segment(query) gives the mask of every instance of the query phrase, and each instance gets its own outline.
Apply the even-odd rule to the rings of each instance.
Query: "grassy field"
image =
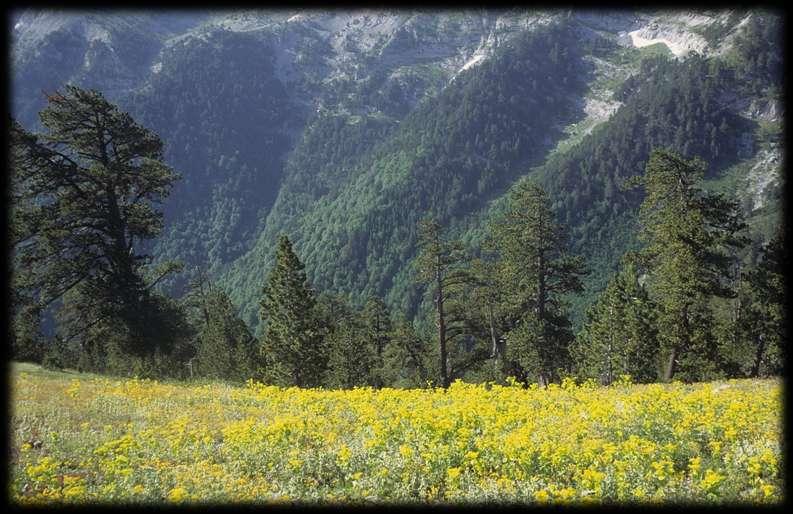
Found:
[[[448,390],[357,390],[346,391],[283,389],[252,383],[240,388],[217,383],[188,384],[112,379],[84,374],[48,371],[26,363],[11,365],[11,425],[10,500],[22,504],[58,503],[285,502],[467,502],[571,502],[776,503],[782,501],[781,452],[781,380],[744,380],[688,385],[618,385],[606,388],[567,383],[544,390],[456,383]]]

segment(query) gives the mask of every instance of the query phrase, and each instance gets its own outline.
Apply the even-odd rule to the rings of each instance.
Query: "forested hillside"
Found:
[[[728,10],[693,12],[562,12],[486,11],[381,13],[373,11],[331,12],[162,13],[154,15],[18,11],[12,18],[13,115],[29,128],[39,128],[34,116],[46,103],[41,91],[52,92],[67,82],[97,88],[164,139],[164,159],[181,175],[164,205],[164,230],[155,240],[137,242],[159,262],[178,258],[187,267],[157,285],[177,297],[204,271],[216,279],[251,326],[259,325],[258,302],[280,233],[288,234],[305,263],[307,275],[318,290],[350,295],[357,306],[374,294],[410,318],[430,312],[414,269],[418,220],[430,213],[475,250],[481,242],[488,222],[503,209],[508,189],[525,176],[535,178],[548,192],[557,218],[569,227],[570,250],[585,257],[590,268],[583,294],[571,298],[575,324],[615,271],[624,251],[638,248],[636,214],[642,194],[621,188],[625,179],[642,172],[652,148],[667,147],[708,161],[707,187],[738,194],[756,242],[744,253],[750,261],[778,225],[781,147],[781,17],[771,12]]]
[[[787,235],[784,220],[783,70],[784,14],[764,9],[711,10],[369,10],[92,11],[23,9],[11,12],[11,116],[6,120],[8,160],[9,346],[13,403],[9,496],[18,504],[257,502],[263,504],[479,504],[620,503],[772,504],[783,501],[779,401],[788,359]]]
[[[416,290],[405,264],[415,255],[416,223],[428,212],[434,212],[445,225],[485,206],[497,193],[502,193],[524,169],[537,162],[561,133],[557,127],[579,115],[574,98],[584,93],[587,69],[582,59],[584,48],[572,44],[576,35],[572,27],[563,25],[550,27],[516,37],[495,56],[475,68],[464,71],[436,98],[423,102],[393,130],[382,129],[386,137],[367,152],[364,148],[356,162],[330,160],[315,168],[301,156],[324,156],[323,145],[331,144],[334,149],[344,148],[360,133],[346,122],[321,122],[298,147],[294,174],[286,181],[255,250],[231,269],[230,288],[244,306],[259,293],[257,285],[249,280],[250,273],[262,274],[269,267],[270,249],[278,233],[292,233],[317,288],[338,291],[355,291],[362,296],[391,292],[390,299],[412,315],[417,305]],[[368,137],[377,133],[377,120],[356,122],[368,128]],[[342,173],[326,179],[327,170],[338,171]],[[335,187],[322,186],[326,180]]]
[[[274,52],[269,42],[247,34],[219,31],[206,40],[172,45],[163,52],[161,66],[148,86],[128,100],[141,121],[159,134],[169,134],[166,152],[167,161],[177,170],[190,170],[178,184],[166,209],[167,229],[152,251],[161,259],[181,258],[189,268],[200,265],[212,273],[247,249],[261,220],[268,212],[276,196],[284,159],[301,119],[301,110],[290,98],[284,85],[274,75]],[[183,291],[187,273],[175,291]]]

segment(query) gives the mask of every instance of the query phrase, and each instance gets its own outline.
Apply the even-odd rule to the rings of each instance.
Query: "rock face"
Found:
[[[12,16],[11,49],[12,85],[14,92],[12,96],[12,108],[15,116],[26,124],[35,125],[37,119],[36,114],[45,104],[41,90],[53,90],[68,82],[101,89],[110,98],[119,99],[145,84],[152,71],[149,67],[166,40],[191,28],[203,19],[203,15],[187,13],[153,15],[135,12],[115,14],[67,11],[24,11]]]
[[[311,10],[245,11],[204,13],[191,11],[149,14],[141,12],[118,13],[59,11],[22,11],[12,16],[12,60],[15,115],[26,123],[35,123],[35,114],[44,104],[38,89],[53,89],[68,81],[96,87],[115,100],[121,101],[132,92],[145,87],[162,67],[163,50],[174,45],[190,45],[199,40],[211,39],[216,31],[232,31],[275,41],[278,78],[313,108],[349,109],[349,106],[327,106],[322,99],[322,89],[339,82],[364,80],[374,76],[386,83],[411,84],[416,90],[407,93],[411,104],[421,100],[426,92],[435,92],[461,72],[479,64],[515,33],[545,25],[561,18],[573,17],[587,30],[639,48],[663,42],[678,58],[693,52],[724,51],[721,39],[712,47],[701,34],[704,29],[725,23],[726,14],[714,15],[690,12],[653,14],[625,11],[538,12],[521,10],[389,11],[363,10]],[[434,75],[431,81],[409,80],[418,73]],[[745,15],[723,38],[729,38],[745,20]]]
[[[665,46],[678,60],[692,54],[719,56],[727,53],[754,13],[737,11],[695,12],[520,10],[287,10],[142,12],[18,11],[10,16],[12,115],[31,129],[38,129],[37,114],[45,102],[43,94],[70,83],[97,89],[163,137],[167,160],[184,176],[165,206],[167,230],[151,251],[160,258],[177,258],[218,275],[266,258],[267,227],[286,228],[317,240],[319,249],[336,245],[368,264],[379,248],[373,243],[362,249],[330,239],[343,236],[306,225],[330,221],[300,216],[334,194],[349,203],[349,212],[356,212],[356,186],[376,175],[377,185],[403,179],[395,171],[361,170],[358,158],[385,142],[422,106],[438,101],[443,92],[477,74],[522,36],[558,23],[569,23],[586,54],[581,61],[580,79],[587,82],[584,90],[559,83],[558,91],[569,91],[575,114],[546,120],[547,127],[531,137],[551,155],[567,151],[617,114],[624,103],[614,94],[628,78],[637,74],[641,58]],[[753,163],[746,180],[756,207],[778,186],[779,150],[753,144],[753,134],[746,132],[741,154]],[[753,123],[779,124],[783,113],[778,99],[738,98],[724,104]],[[499,99],[517,107],[552,102],[550,93],[524,98]],[[400,247],[401,262],[387,264],[395,275],[406,274],[411,249]],[[478,149],[460,159],[481,164],[488,161]],[[491,105],[477,105],[477,112],[460,114],[485,119]],[[327,274],[326,281],[347,289],[361,288]],[[385,296],[390,283],[364,285]],[[528,171],[509,169],[518,163],[497,163],[516,176]],[[303,147],[311,147],[322,155],[301,155]],[[330,140],[317,143],[315,134],[333,134]],[[409,144],[420,147],[425,139],[419,133]],[[565,59],[565,49],[554,48],[555,58]],[[395,152],[394,170],[406,163]],[[355,214],[360,218],[376,215],[369,211]],[[481,126],[482,134],[495,127]],[[316,167],[321,173],[305,176]]]
[[[145,85],[162,67],[160,60],[163,49],[169,46],[209,38],[218,30],[275,36],[278,55],[278,75],[286,83],[306,83],[325,84],[340,80],[360,80],[374,74],[385,75],[389,81],[408,75],[410,69],[428,65],[448,82],[458,73],[479,63],[517,32],[546,24],[568,15],[562,12],[504,11],[376,11],[370,10],[332,11],[298,10],[199,13],[194,11],[149,14],[140,12],[118,13],[59,11],[22,11],[12,16],[12,69],[18,92],[14,95],[15,111],[21,119],[31,122],[42,100],[29,91],[33,87],[54,88],[65,82],[91,84],[116,100]],[[668,19],[628,12],[584,11],[571,14],[592,31],[627,35],[636,47],[662,40],[678,56],[692,50],[701,51],[708,45],[692,28],[716,22],[714,18],[691,14]]]
[[[631,40],[631,44],[635,47],[640,48],[659,43],[665,44],[676,57],[683,57],[693,51],[700,53],[707,47],[707,42],[702,38],[685,31],[678,27],[672,26],[659,26],[656,22],[639,29],[627,33]]]
[[[761,150],[756,157],[756,162],[750,170],[745,179],[746,188],[745,192],[751,200],[751,211],[753,212],[763,208],[766,204],[768,198],[774,189],[778,188],[782,170],[782,156],[780,147],[775,145],[770,148]]]

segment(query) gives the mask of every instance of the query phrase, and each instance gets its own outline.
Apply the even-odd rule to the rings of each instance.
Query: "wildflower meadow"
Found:
[[[449,388],[336,390],[281,388],[250,382],[241,388],[219,383],[168,383],[50,371],[28,364],[13,364],[11,378],[11,452],[9,496],[17,504],[106,503],[121,504],[279,502],[342,503],[485,503],[779,503],[783,498],[781,467],[781,382],[777,380],[735,380],[701,384],[631,385],[627,379],[606,388],[568,380],[545,389],[456,382]]]

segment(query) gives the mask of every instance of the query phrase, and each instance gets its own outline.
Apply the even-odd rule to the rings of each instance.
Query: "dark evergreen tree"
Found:
[[[327,341],[328,353],[328,363],[325,382],[329,387],[349,389],[358,386],[372,385],[372,380],[377,363],[377,355],[375,342],[369,338],[367,327],[359,314],[350,309],[338,322]]]
[[[270,273],[263,291],[260,314],[264,327],[261,349],[264,360],[264,372],[267,379],[282,385],[295,385],[301,387],[320,386],[326,362],[326,355],[320,325],[317,318],[315,295],[307,280],[303,265],[292,249],[292,245],[287,236],[281,235],[279,239],[275,265]]]
[[[734,351],[733,360],[739,365],[737,371],[744,376],[757,377],[783,373],[786,351],[786,303],[784,291],[784,281],[783,266],[786,261],[784,243],[784,233],[781,228],[771,241],[763,246],[758,264],[741,273],[741,285],[739,289],[734,316],[727,328],[727,340],[733,344],[726,349]]]
[[[333,388],[349,388],[366,383],[368,376],[368,370],[371,365],[371,354],[364,355],[363,326],[356,313],[345,296],[326,293],[321,293],[318,298],[315,309],[318,326],[326,349],[328,362],[323,375],[322,385]],[[356,353],[361,353],[364,358],[362,363],[356,359]],[[361,371],[362,366],[366,371]]]
[[[505,334],[511,329],[516,318],[516,313],[512,311],[506,301],[506,294],[501,274],[502,263],[498,256],[494,241],[489,236],[483,244],[483,256],[472,261],[471,270],[473,278],[473,285],[471,289],[469,299],[475,307],[475,312],[472,322],[477,327],[480,334],[489,344],[489,358],[493,359],[494,370],[498,370],[497,376],[490,378],[496,379],[505,378],[507,367],[505,348]]]
[[[35,305],[25,305],[14,299],[15,292],[12,288],[11,294],[12,298],[11,305],[16,312],[12,312],[11,318],[12,324],[10,334],[10,345],[12,358],[17,361],[40,363],[44,355],[45,349],[44,337],[41,331],[41,309]]]
[[[647,244],[642,254],[649,271],[648,286],[652,297],[658,306],[658,332],[665,359],[663,378],[670,381],[679,370],[686,379],[703,379],[717,372],[717,344],[713,333],[714,319],[709,300],[714,297],[730,297],[734,295],[729,280],[733,251],[747,242],[740,234],[744,227],[738,206],[720,195],[703,191],[698,185],[705,172],[705,164],[697,159],[689,161],[668,150],[655,150],[648,161],[644,177],[640,179],[646,194],[640,210],[641,229],[640,236]]]
[[[383,366],[379,373],[386,387],[411,388],[426,387],[429,382],[437,384],[436,378],[439,374],[435,352],[431,350],[429,341],[419,335],[411,324],[406,319],[397,319],[394,325],[392,336],[385,348],[383,354]]]
[[[383,299],[377,296],[370,296],[365,304],[361,314],[367,340],[373,342],[375,349],[374,361],[371,368],[370,383],[375,387],[385,387],[385,382],[380,372],[383,369],[384,359],[383,355],[386,347],[391,340],[393,327],[389,311]]]
[[[630,375],[635,382],[652,382],[658,379],[658,345],[654,320],[655,307],[641,281],[640,270],[634,261],[628,257],[624,262],[621,270],[612,280],[596,302],[587,310],[587,320],[575,344],[574,357],[577,373],[590,377],[599,378],[603,384],[610,384],[622,375]]]
[[[424,218],[419,225],[419,242],[420,252],[417,258],[417,266],[419,277],[428,287],[434,297],[439,355],[440,384],[445,388],[450,385],[449,341],[451,337],[463,334],[460,325],[461,319],[457,318],[451,324],[447,311],[447,302],[462,291],[462,286],[471,279],[464,269],[465,257],[461,243],[457,241],[450,241],[444,238],[441,225],[433,218]]]
[[[530,181],[522,181],[510,193],[506,213],[494,222],[492,230],[501,261],[500,281],[504,296],[505,309],[511,312],[511,327],[506,336],[506,357],[524,382],[532,375],[542,386],[557,378],[559,370],[569,368],[568,347],[573,338],[564,300],[565,295],[582,290],[580,278],[585,272],[582,258],[568,255],[566,250],[567,238],[563,227],[555,221],[549,198],[539,186]]]
[[[40,113],[41,123],[47,132],[42,135],[30,134],[16,122],[11,123],[12,243],[14,264],[13,285],[19,305],[14,311],[42,310],[60,299],[64,305],[60,318],[59,335],[64,345],[74,345],[83,350],[90,347],[114,345],[120,354],[146,360],[155,354],[168,355],[179,342],[180,334],[169,330],[184,321],[181,313],[151,290],[162,277],[178,269],[177,265],[168,263],[158,270],[149,269],[150,257],[140,252],[141,243],[158,235],[162,228],[162,214],[154,207],[168,195],[177,175],[162,162],[162,142],[156,134],[139,125],[128,115],[110,103],[98,92],[67,86],[64,95],[57,92],[48,96],[48,106]],[[113,332],[113,341],[103,338]]]
[[[204,271],[200,270],[194,274],[189,293],[184,297],[184,303],[192,307],[197,334],[194,340],[194,358],[189,358],[188,369],[192,375],[242,382],[250,378],[257,378],[260,370],[258,343],[247,326],[238,316],[237,310],[226,293],[212,284]]]

